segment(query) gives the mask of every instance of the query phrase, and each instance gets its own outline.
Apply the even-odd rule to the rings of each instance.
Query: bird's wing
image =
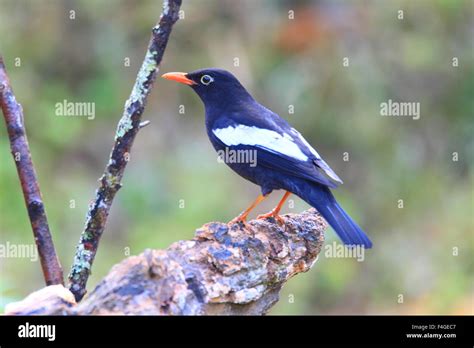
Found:
[[[325,175],[326,175],[339,185],[343,183],[341,179],[338,176],[322,158],[317,152],[305,139],[295,128],[291,128],[291,133],[293,133],[295,142],[297,143],[299,147],[303,148],[310,152],[314,157],[312,160],[319,169],[323,171]]]
[[[272,121],[271,127],[266,128],[259,122],[255,125],[247,125],[239,123],[229,118],[221,117],[214,124],[212,128],[213,136],[226,146],[240,148],[251,148],[257,151],[257,164],[266,167],[294,176],[317,182],[332,188],[336,187],[343,182],[320,156],[295,129],[291,128],[286,122],[281,123],[282,119],[279,119],[277,124]]]

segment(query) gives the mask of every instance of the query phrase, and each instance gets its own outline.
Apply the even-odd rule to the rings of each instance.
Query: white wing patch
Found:
[[[272,130],[259,128],[253,126],[239,125],[236,127],[230,126],[225,128],[217,129],[213,129],[212,131],[222,142],[228,146],[246,145],[253,146],[258,146],[302,161],[307,161],[308,158],[293,140],[291,136],[287,134],[282,135]],[[309,147],[317,156],[319,158],[315,150]]]
[[[317,159],[321,159],[321,157],[317,152],[306,140],[296,129],[292,128],[292,131],[300,140],[308,149]]]

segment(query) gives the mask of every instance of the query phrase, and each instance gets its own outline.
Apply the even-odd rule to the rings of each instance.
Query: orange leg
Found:
[[[291,192],[287,191],[282,198],[278,204],[273,210],[266,214],[259,215],[257,218],[260,219],[264,219],[272,217],[278,222],[282,225],[284,223],[283,219],[279,216],[279,213],[283,205],[288,198],[291,194]]]
[[[254,202],[244,211],[238,216],[237,217],[233,219],[228,223],[229,225],[241,222],[245,225],[248,214],[261,202],[269,195],[265,196],[264,197],[261,193]]]

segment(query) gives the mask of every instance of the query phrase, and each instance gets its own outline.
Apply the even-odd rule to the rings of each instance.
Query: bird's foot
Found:
[[[248,228],[248,225],[246,220],[247,216],[244,216],[240,215],[238,216],[227,223],[227,224],[229,227],[235,224],[238,224],[239,226],[243,226],[244,228]]]
[[[278,213],[273,210],[265,214],[258,215],[257,218],[258,219],[265,219],[272,218],[276,221],[281,225],[284,225],[284,220]]]

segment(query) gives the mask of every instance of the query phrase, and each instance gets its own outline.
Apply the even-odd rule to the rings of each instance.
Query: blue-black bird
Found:
[[[352,246],[358,245],[370,248],[372,243],[363,231],[341,207],[335,199],[330,190],[343,183],[337,175],[296,129],[278,115],[257,102],[242,85],[234,75],[222,69],[210,68],[186,73],[176,72],[164,74],[163,78],[176,81],[188,85],[198,94],[205,106],[205,121],[208,137],[218,153],[254,153],[257,161],[226,161],[227,165],[241,176],[261,187],[261,195],[244,211],[229,223],[245,222],[249,212],[274,190],[281,189],[287,191],[275,209],[267,214],[261,215],[257,218],[267,218],[272,217],[281,222],[279,214],[283,204],[291,193],[296,195],[318,210],[336,232],[344,244]]]

